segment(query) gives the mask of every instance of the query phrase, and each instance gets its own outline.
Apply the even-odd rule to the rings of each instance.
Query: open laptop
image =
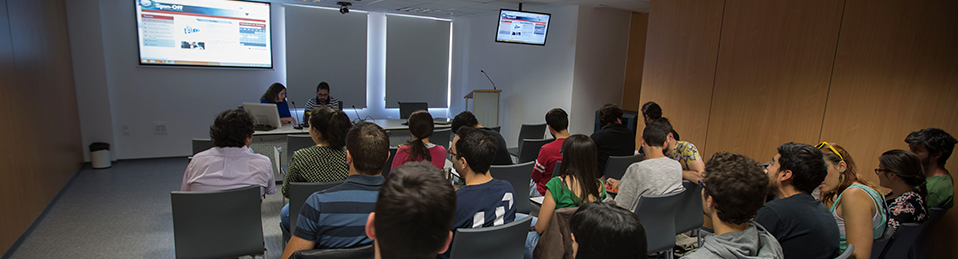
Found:
[[[281,123],[276,104],[268,103],[243,103],[243,108],[250,113],[251,113],[254,119],[254,130],[272,130],[280,127]]]
[[[411,114],[417,111],[422,110],[428,110],[428,104],[425,102],[398,102],[400,111],[400,119],[408,119]],[[408,121],[401,124],[403,125],[408,125]]]

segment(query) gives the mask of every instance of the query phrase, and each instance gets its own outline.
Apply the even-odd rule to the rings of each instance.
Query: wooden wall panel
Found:
[[[805,1],[759,1],[727,0],[725,7],[715,84],[709,119],[707,141],[703,157],[710,157],[714,152],[723,151],[741,153],[763,162],[771,159],[778,145],[788,142],[812,143],[817,141],[819,137],[841,20],[843,2],[827,0]]]
[[[639,111],[640,104],[639,103],[646,46],[646,41],[649,13],[640,13],[632,12],[631,19],[629,40],[626,64],[626,72],[625,83],[623,89],[623,98],[621,104],[622,110]]]
[[[861,175],[876,184],[878,180],[872,169],[877,168],[879,154],[892,149],[909,149],[903,140],[910,132],[929,127],[938,127],[958,137],[958,47],[958,17],[958,2],[937,0],[916,2],[847,0],[831,86],[822,129],[822,140],[840,143],[850,151],[855,159]],[[952,209],[940,222],[931,240],[935,241],[935,258],[951,258],[958,253],[958,246],[954,246],[954,233],[958,232],[958,211]],[[958,158],[954,154],[945,166],[954,176],[958,171]]]
[[[724,0],[695,1],[691,0],[656,0],[651,2],[639,105],[649,101],[654,101],[662,107],[664,116],[670,119],[675,129],[683,139],[696,144],[701,149],[705,142],[720,33]],[[643,126],[640,122],[636,142],[638,148]]]
[[[0,53],[3,57],[0,62],[0,81],[3,91],[0,96],[0,121],[30,125],[30,127],[3,127],[0,131],[0,141],[10,148],[0,159],[0,207],[4,208],[0,214],[0,254],[5,253],[72,177],[82,163],[82,149],[79,131],[79,122],[64,4],[62,0],[5,0],[2,12]]]

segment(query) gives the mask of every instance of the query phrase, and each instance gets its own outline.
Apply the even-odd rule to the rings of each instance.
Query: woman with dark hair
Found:
[[[289,182],[330,182],[344,180],[348,174],[348,167],[346,163],[345,137],[352,125],[347,115],[343,111],[324,108],[314,109],[311,113],[309,129],[310,136],[317,145],[297,150],[293,153],[282,188],[283,196],[289,198]],[[290,238],[289,205],[287,204],[281,209],[281,228],[283,232],[285,241]]]
[[[822,192],[822,200],[824,204],[832,213],[839,226],[840,236],[839,253],[843,253],[848,244],[855,245],[852,258],[870,258],[874,239],[882,238],[887,221],[887,209],[878,188],[864,179],[858,174],[856,165],[850,154],[842,146],[825,142],[822,142],[816,147],[822,151],[828,168],[826,178],[820,187]]]
[[[662,108],[656,103],[651,101],[642,105],[641,109],[644,119],[645,124],[648,124],[662,117]]]
[[[397,167],[407,162],[428,161],[439,169],[444,169],[446,149],[442,146],[430,143],[429,140],[433,133],[434,127],[433,117],[425,110],[421,110],[413,113],[409,116],[408,121],[409,130],[414,139],[399,147],[392,163],[391,168]]]
[[[583,205],[571,216],[570,223],[571,237],[573,241],[572,249],[576,259],[586,259],[645,258],[647,254],[647,241],[644,228],[636,214],[617,206],[599,202],[591,202]]]
[[[527,238],[526,247],[526,252],[529,256],[538,243],[538,236],[542,234],[548,226],[555,210],[568,207],[577,207],[586,203],[603,200],[606,196],[605,190],[596,167],[597,151],[595,144],[590,137],[580,134],[575,134],[565,139],[561,147],[562,158],[558,175],[550,179],[547,183],[543,201],[537,218],[534,222],[535,232],[530,232]]]
[[[296,123],[296,119],[292,117],[288,104],[286,101],[286,87],[282,84],[277,82],[270,85],[270,86],[261,98],[260,103],[271,103],[276,104],[280,119],[282,124]]]
[[[202,191],[223,190],[256,185],[261,186],[261,195],[276,193],[271,161],[265,156],[253,153],[249,148],[254,130],[252,115],[243,109],[232,109],[220,113],[216,118],[209,131],[214,147],[194,155],[185,171],[180,191]]]
[[[926,194],[925,185],[925,179],[920,158],[912,152],[896,149],[883,153],[879,159],[879,167],[875,171],[879,178],[881,187],[892,188],[892,192],[885,195],[885,201],[890,214],[889,225],[896,228],[902,223],[914,223],[926,221],[927,216],[924,198]]]

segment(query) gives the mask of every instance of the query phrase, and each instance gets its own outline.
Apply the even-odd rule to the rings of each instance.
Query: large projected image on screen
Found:
[[[272,68],[270,37],[270,3],[228,0],[136,0],[136,10],[140,64],[145,65],[200,66]]]
[[[550,14],[529,12],[501,9],[498,24],[496,42],[520,43],[524,44],[543,45],[545,44],[549,24]]]

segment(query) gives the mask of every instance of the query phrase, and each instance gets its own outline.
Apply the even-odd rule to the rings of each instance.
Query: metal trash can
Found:
[[[92,168],[99,169],[108,168],[112,166],[108,143],[96,142],[89,145],[91,156],[91,160]]]

